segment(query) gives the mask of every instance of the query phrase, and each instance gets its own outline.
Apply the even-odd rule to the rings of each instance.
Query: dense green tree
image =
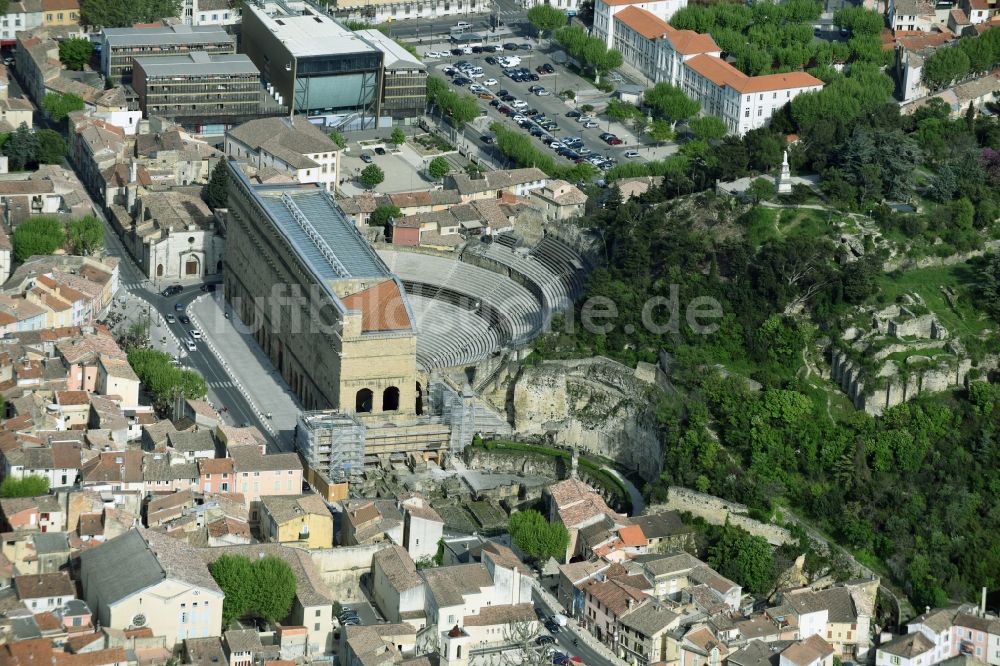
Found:
[[[66,68],[72,70],[82,70],[90,61],[93,55],[93,45],[89,39],[74,37],[59,42],[59,59]]]
[[[283,560],[273,555],[254,560],[241,555],[222,555],[209,566],[210,573],[225,595],[223,606],[223,624],[227,625],[235,620],[245,617],[258,617],[274,622],[279,622],[287,617],[294,601],[296,589],[296,578],[289,565]]]
[[[999,323],[1000,321],[1000,253],[994,253],[989,254],[980,261],[977,272],[978,280],[978,291],[986,308]]]
[[[545,560],[551,557],[561,562],[566,558],[566,551],[569,544],[569,534],[565,526],[561,523],[550,523],[539,512],[531,510],[517,512],[511,515],[508,524],[508,530],[515,545],[522,551],[537,560]]]
[[[728,133],[728,129],[724,121],[715,116],[701,116],[691,120],[689,126],[694,135],[699,139],[707,141],[718,141],[725,137]]]
[[[544,38],[546,32],[551,33],[555,30],[567,24],[567,17],[565,12],[549,4],[538,4],[528,10],[527,15],[528,19],[538,32],[540,38]]]
[[[146,348],[135,347],[128,350],[127,354],[129,363],[147,390],[153,394],[156,405],[163,409],[171,407],[177,396],[190,399],[203,399],[207,393],[207,385],[201,375],[192,370],[179,368],[173,365],[171,356],[164,352]]]
[[[836,11],[833,18],[836,25],[850,30],[853,35],[860,35],[879,36],[885,28],[885,21],[882,14],[876,11],[865,9],[859,6],[849,6]]]
[[[451,89],[444,80],[436,76],[430,76],[427,80],[427,97],[428,105],[438,107],[443,115],[449,117],[453,123],[460,127],[469,122],[480,116],[478,99],[470,94],[460,94]]]
[[[61,93],[51,92],[44,95],[42,106],[46,114],[54,121],[59,122],[65,119],[71,112],[83,110],[85,106],[84,100],[77,95],[70,93]]]
[[[762,537],[752,535],[745,530],[727,523],[723,530],[722,537],[710,551],[708,563],[721,574],[739,583],[747,590],[756,594],[766,594],[771,592],[775,579],[773,551],[769,543]]]
[[[653,121],[646,129],[646,134],[652,139],[657,142],[658,145],[666,141],[673,139],[675,135],[670,123],[661,119]]]
[[[378,185],[384,181],[385,175],[383,170],[378,166],[374,164],[370,164],[361,171],[360,178],[362,184],[369,189],[373,189]]]
[[[35,161],[41,164],[61,164],[65,158],[67,146],[65,141],[59,133],[48,129],[41,129],[34,132],[38,145],[38,150],[35,156]]]
[[[81,0],[81,20],[85,25],[100,27],[130,27],[137,23],[154,23],[166,18],[181,16],[181,0],[130,0],[126,3],[119,0]]]
[[[340,150],[347,148],[347,143],[346,139],[342,133],[336,130],[330,132],[329,137]]]
[[[933,89],[941,88],[968,76],[971,64],[968,56],[962,48],[941,48],[932,53],[925,61],[922,71],[923,81]]]
[[[660,82],[646,92],[644,98],[646,105],[653,109],[654,115],[671,123],[672,129],[679,122],[686,120],[698,113],[700,106],[698,102],[691,99],[678,88],[667,83]]]
[[[14,171],[19,171],[36,162],[40,146],[38,137],[23,121],[3,145],[3,150],[9,161],[9,170]]]
[[[405,143],[406,136],[402,129],[397,127],[393,129],[390,137],[390,141],[394,146],[398,147]]]
[[[438,156],[431,160],[428,166],[428,173],[434,180],[440,180],[450,173],[452,167],[445,157]]]
[[[68,243],[73,253],[83,255],[89,255],[104,247],[104,228],[102,222],[93,216],[87,216],[70,222],[67,229],[67,235]]]
[[[229,176],[227,166],[224,160],[219,160],[213,168],[208,182],[202,187],[201,197],[211,209],[224,208],[228,205],[228,192]]]
[[[28,475],[19,479],[11,476],[5,478],[0,487],[0,497],[7,498],[30,497],[35,497],[47,495],[49,491],[49,483],[46,477],[35,475]]]
[[[41,255],[50,255],[55,251],[62,248],[66,241],[65,232],[62,224],[56,217],[38,216],[29,218],[15,227],[13,237],[14,255],[18,262],[25,262],[30,256]]]
[[[376,207],[369,219],[369,225],[377,227],[384,227],[387,234],[391,234],[391,229],[390,224],[393,219],[399,219],[402,214],[399,207],[389,204],[384,204]]]
[[[748,193],[754,202],[766,201],[774,198],[776,194],[776,189],[772,180],[767,177],[761,177],[752,181],[748,189]]]

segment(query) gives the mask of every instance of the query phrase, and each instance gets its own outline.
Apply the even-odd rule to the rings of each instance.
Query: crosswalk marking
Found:
[[[223,381],[221,382],[208,382],[208,386],[212,388],[234,388],[235,384],[230,381]]]

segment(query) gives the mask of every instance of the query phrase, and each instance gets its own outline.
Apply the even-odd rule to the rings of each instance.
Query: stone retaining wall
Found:
[[[769,523],[765,523],[749,517],[747,507],[741,504],[730,502],[714,496],[677,486],[670,486],[668,490],[668,499],[666,503],[648,506],[647,513],[652,514],[667,511],[687,512],[704,519],[711,524],[722,525],[728,519],[731,524],[742,528],[754,535],[763,537],[774,546],[796,542],[787,529]]]

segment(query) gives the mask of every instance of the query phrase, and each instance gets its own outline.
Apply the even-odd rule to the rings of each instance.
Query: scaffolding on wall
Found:
[[[312,468],[321,472],[334,482],[348,482],[362,474],[364,465],[364,453],[365,427],[355,415],[328,411],[313,411],[304,413],[300,416],[296,430],[295,443],[296,448]]]

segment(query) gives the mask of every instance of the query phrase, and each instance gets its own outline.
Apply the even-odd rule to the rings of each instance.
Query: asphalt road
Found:
[[[210,384],[209,398],[215,405],[228,407],[225,417],[236,425],[251,424],[257,426],[269,441],[271,450],[282,451],[277,441],[269,437],[267,429],[259,420],[242,395],[230,382],[230,377],[204,343],[197,343],[197,349],[192,352],[188,351],[181,359],[182,364],[195,370]],[[175,304],[180,303],[184,308],[202,293],[198,285],[186,287],[180,294],[167,298],[153,288],[129,254],[95,202],[95,209],[105,228],[105,246],[111,254],[120,258],[119,269],[120,284],[132,294],[150,305],[161,317],[169,313],[177,317],[184,313],[175,310]],[[165,324],[183,345],[190,337],[190,326],[182,325],[178,319],[175,324]],[[163,288],[170,282],[164,282]]]

